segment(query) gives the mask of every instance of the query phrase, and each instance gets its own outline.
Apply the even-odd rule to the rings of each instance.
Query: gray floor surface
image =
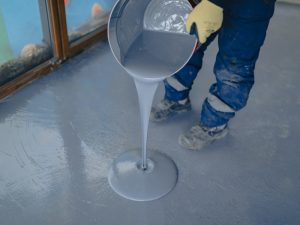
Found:
[[[209,86],[214,80],[212,69],[217,49],[216,42],[207,50],[203,69],[196,82],[191,94],[193,111],[167,122],[160,124],[150,124],[149,147],[160,150],[173,158],[179,168],[179,181],[174,190],[162,199],[143,203],[126,200],[114,193],[108,184],[107,177],[108,170],[113,160],[126,150],[140,147],[140,128],[137,97],[133,81],[118,65],[113,58],[107,43],[100,43],[67,63],[59,69],[48,76],[35,82],[0,103],[0,225],[89,225],[93,224],[108,225],[252,225],[300,225],[300,73],[300,8],[295,6],[278,5],[256,69],[256,83],[251,94],[248,106],[240,112],[230,124],[230,135],[225,139],[215,143],[200,152],[191,152],[180,148],[177,143],[178,136],[198,120],[201,103],[207,94]],[[163,96],[163,89],[161,85],[155,99],[155,103]]]

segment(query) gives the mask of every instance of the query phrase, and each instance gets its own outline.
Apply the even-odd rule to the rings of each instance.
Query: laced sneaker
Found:
[[[169,118],[173,116],[181,113],[186,112],[191,110],[191,104],[189,99],[186,99],[182,101],[173,101],[165,99],[163,99],[154,107],[152,107],[150,116],[150,120],[154,122],[160,122]]]
[[[188,131],[186,133],[179,136],[179,144],[184,148],[192,150],[199,150],[216,140],[223,138],[228,134],[228,129],[227,124],[218,127],[210,128],[205,127],[200,124],[198,124],[194,126]]]

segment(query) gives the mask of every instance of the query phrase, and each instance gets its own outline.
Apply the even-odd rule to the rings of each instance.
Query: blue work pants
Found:
[[[206,43],[202,45],[196,51],[186,66],[173,76],[165,80],[165,98],[170,100],[177,101],[183,100],[187,98],[197,75],[202,66],[202,60],[205,51],[210,43],[218,36],[219,51],[217,55],[214,67],[214,73],[217,81],[210,88],[209,94],[203,104],[200,119],[200,123],[207,127],[215,127],[227,124],[230,119],[234,117],[236,112],[243,108],[246,105],[250,91],[254,83],[254,73],[255,65],[259,55],[260,49],[264,42],[270,19],[274,12],[274,0],[253,0],[249,1],[235,0],[231,0],[224,8],[224,18],[222,26],[220,30],[209,37]]]

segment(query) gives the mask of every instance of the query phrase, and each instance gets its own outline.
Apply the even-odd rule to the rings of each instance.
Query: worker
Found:
[[[160,122],[180,113],[191,110],[191,104],[189,96],[193,83],[198,73],[202,66],[202,60],[205,51],[210,43],[218,36],[218,41],[219,49],[214,67],[214,73],[217,81],[210,88],[209,93],[202,106],[200,118],[196,125],[179,137],[179,143],[182,147],[194,150],[198,150],[218,139],[224,138],[228,133],[228,122],[235,116],[236,112],[242,109],[246,105],[250,91],[254,83],[254,71],[256,62],[259,55],[260,49],[264,42],[270,19],[273,15],[274,11],[275,0],[203,0],[192,10],[187,19],[186,28],[189,33],[194,26],[199,39],[200,46],[194,53],[187,65],[172,77],[168,78],[164,81],[165,87],[165,98],[152,108],[150,119],[156,122]]]

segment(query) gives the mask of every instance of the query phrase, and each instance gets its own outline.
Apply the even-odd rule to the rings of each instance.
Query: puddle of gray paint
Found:
[[[155,200],[162,197],[171,191],[175,186],[177,182],[177,168],[174,162],[168,156],[157,151],[152,150],[147,158],[147,169],[143,169],[140,151],[129,151],[124,153],[116,160],[115,160],[109,173],[109,182],[114,191],[125,198],[136,201],[148,201]]]
[[[160,81],[172,75],[182,68],[188,61],[192,55],[196,43],[196,39],[185,32],[185,20],[191,8],[189,2],[184,0],[168,1],[126,1],[120,0],[113,8],[109,22],[109,38],[111,49],[120,65],[133,77],[138,95],[139,100],[141,124],[142,136],[142,142],[141,155],[137,152],[126,152],[115,160],[110,170],[108,178],[112,189],[125,198],[137,201],[146,201],[158,199],[171,191],[176,184],[178,175],[177,168],[172,159],[158,152],[156,152],[147,157],[147,144],[149,117],[153,98]]]

